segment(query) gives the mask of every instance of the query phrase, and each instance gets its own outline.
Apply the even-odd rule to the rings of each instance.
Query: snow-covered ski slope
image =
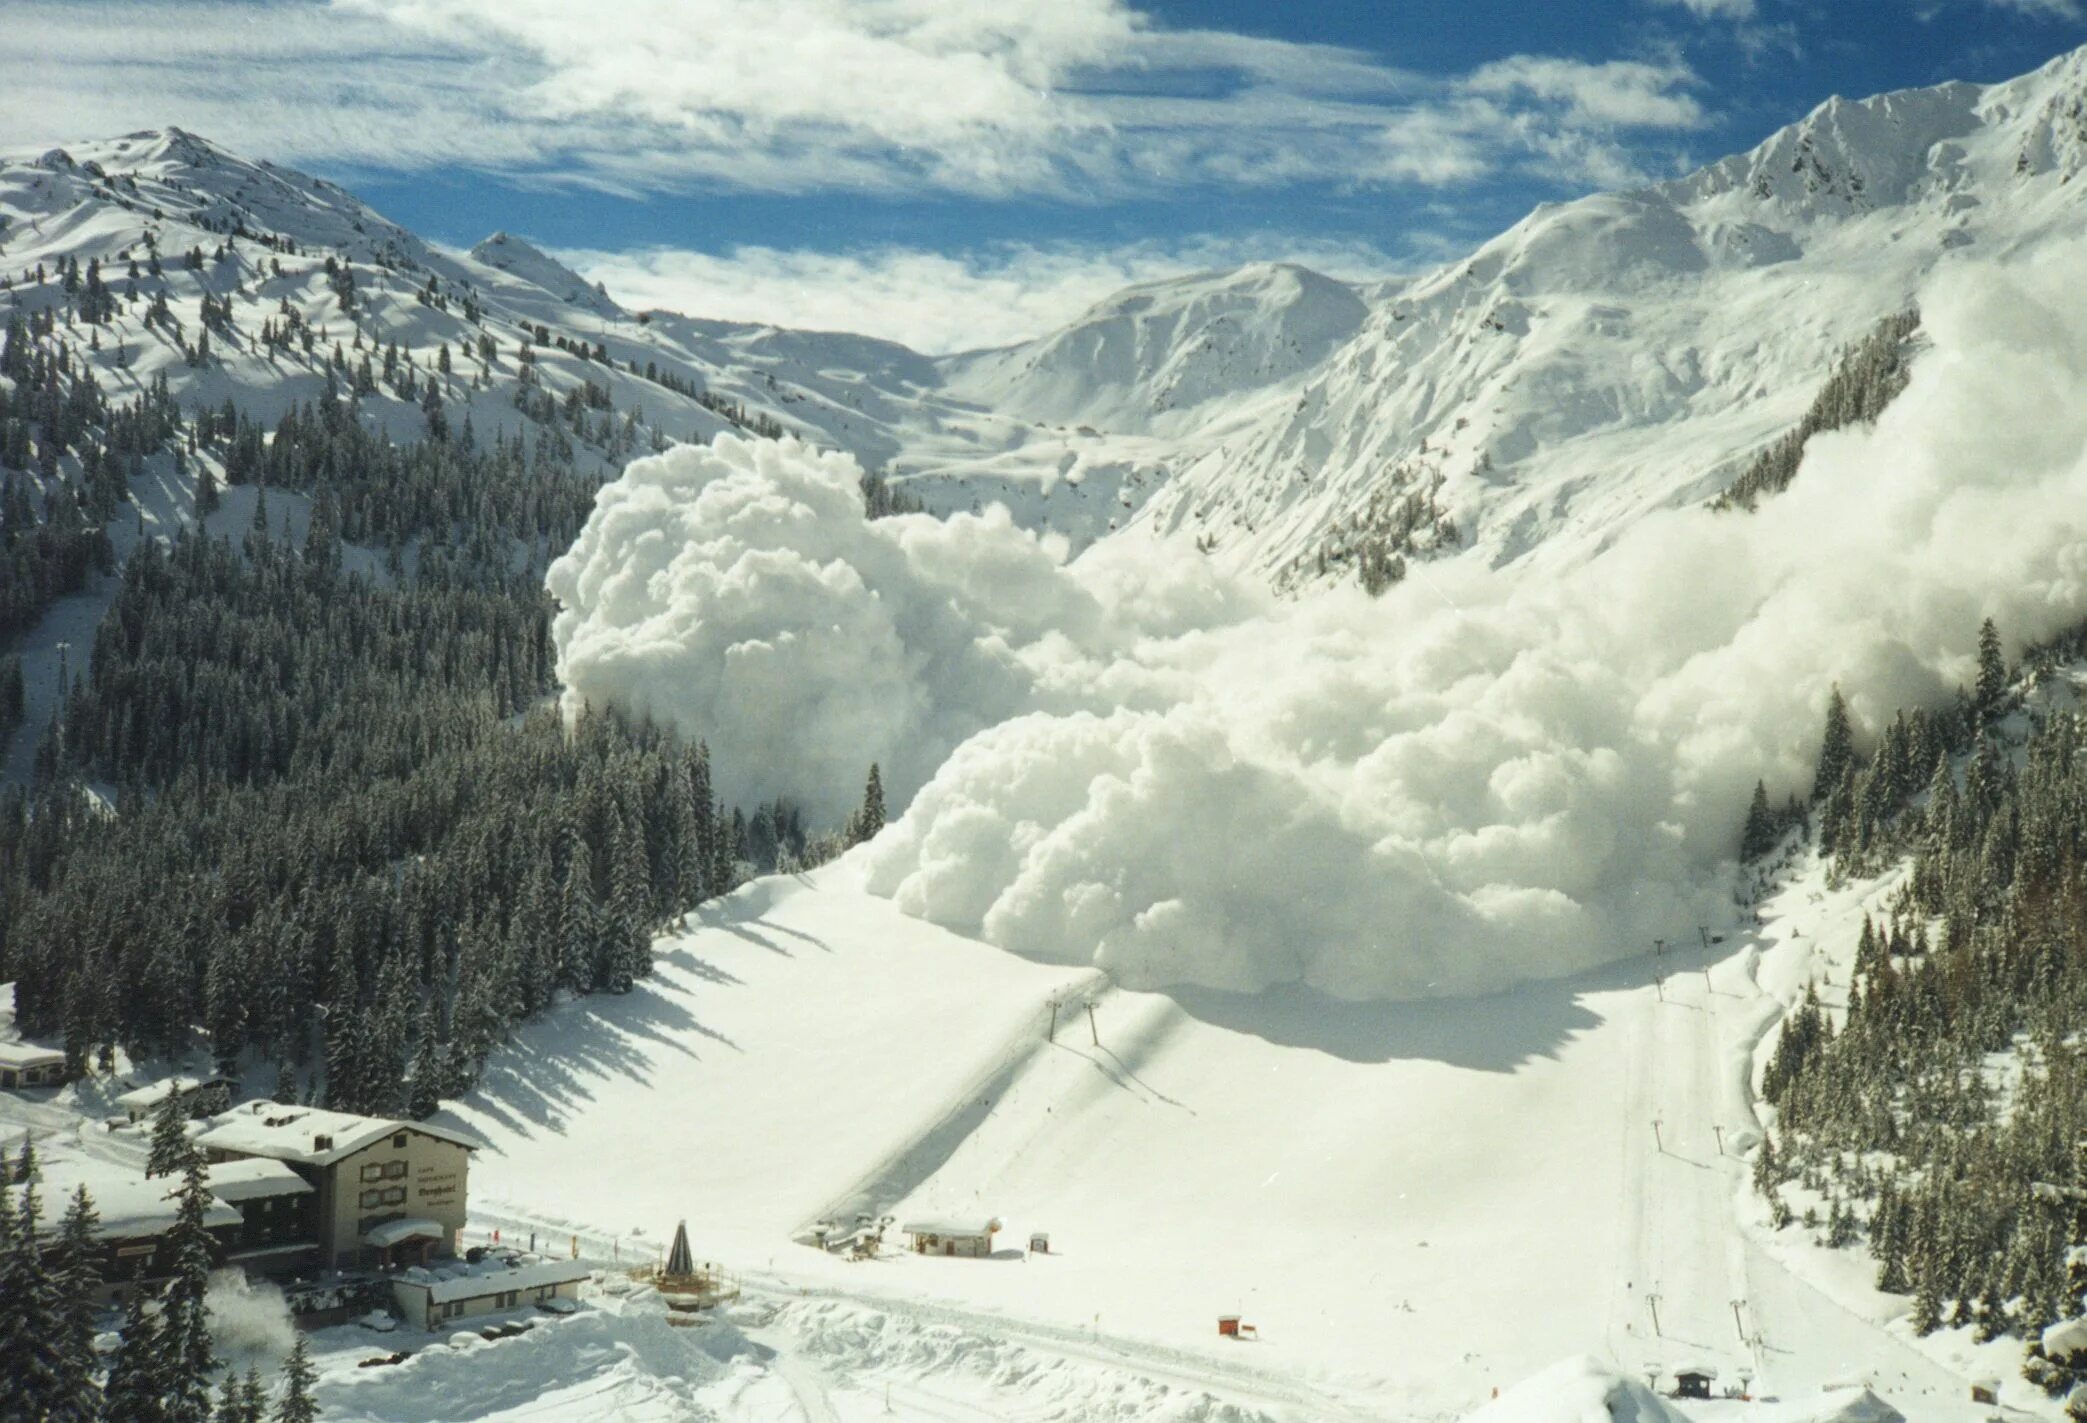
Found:
[[[494,1143],[474,1167],[475,1210],[508,1228],[575,1233],[601,1259],[651,1258],[683,1217],[701,1253],[744,1275],[760,1298],[824,1300],[862,1329],[952,1329],[1207,1392],[1275,1418],[1453,1419],[1563,1358],[1589,1354],[1626,1378],[1700,1360],[1813,1418],[1831,1386],[1866,1384],[1915,1420],[1979,1419],[1966,1380],[2013,1369],[1952,1335],[1918,1342],[1844,1258],[1767,1227],[1748,1192],[1744,1152],[1758,1138],[1747,1083],[1764,1037],[1811,980],[1845,982],[1852,921],[1885,887],[1827,892],[1810,868],[1766,906],[1762,929],[1717,926],[1725,941],[1702,948],[1695,926],[1677,926],[1676,946],[1591,976],[1485,999],[1357,1006],[1280,993],[1250,997],[1116,992],[1077,971],[1033,966],[903,916],[860,890],[846,860],[808,878],[758,881],[661,942],[661,972],[626,999],[577,1002],[522,1034],[453,1117]],[[994,1259],[907,1256],[894,1230],[880,1259],[856,1263],[801,1242],[820,1218],[850,1226],[856,1214],[995,1216],[1006,1222]],[[1260,1338],[1239,1344],[1216,1337],[1219,1314],[1243,1314]],[[1000,1384],[1001,1416],[1021,1415],[1023,1383]],[[1049,1256],[1023,1251],[1034,1231],[1050,1234]]]
[[[17,279],[6,301],[27,312],[56,296],[21,275],[63,257],[142,256],[145,233],[156,233],[178,318],[193,333],[202,293],[230,294],[242,335],[216,344],[218,361],[191,369],[166,331],[143,328],[144,288],[91,351],[83,329],[60,334],[114,391],[166,373],[187,404],[234,396],[263,413],[319,392],[320,361],[253,341],[258,324],[288,303],[316,328],[322,358],[336,341],[396,342],[424,372],[446,342],[458,360],[443,388],[454,422],[467,407],[481,436],[523,426],[513,403],[522,327],[546,326],[535,369],[554,397],[595,382],[636,438],[706,439],[726,423],[695,390],[892,474],[938,512],[1005,502],[1023,524],[1062,530],[1079,546],[1118,531],[1193,534],[1225,561],[1290,582],[1320,578],[1315,554],[1366,528],[1403,491],[1435,486],[1465,545],[1496,564],[1534,556],[1577,561],[1647,510],[1705,497],[1804,410],[1840,348],[1910,302],[1926,278],[1956,259],[2017,253],[2080,227],[2087,142],[2087,50],[2002,85],[1954,84],[1826,105],[1752,149],[1669,183],[1544,207],[1464,258],[1396,281],[1346,284],[1291,265],[1260,264],[1130,288],[1059,330],[1009,349],[930,359],[889,341],[628,310],[519,236],[498,233],[467,253],[438,250],[322,180],[240,158],[178,129],[0,157],[0,270]],[[380,394],[365,403],[369,418],[416,436],[420,411]],[[322,265],[327,256],[354,269],[358,311],[343,312]],[[225,264],[214,249],[240,230],[294,241],[296,257],[241,242]],[[580,441],[582,459],[620,460],[593,432]],[[464,353],[484,333],[497,347],[483,369]],[[194,245],[213,255],[200,273],[178,261]],[[432,277],[442,304],[417,299]],[[109,269],[122,293],[128,258]],[[1324,577],[1352,576],[1337,557]]]

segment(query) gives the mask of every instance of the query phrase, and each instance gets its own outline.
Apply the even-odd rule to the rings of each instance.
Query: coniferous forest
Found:
[[[1916,1330],[1969,1325],[1981,1340],[2010,1334],[2028,1341],[2027,1375],[2059,1396],[2087,1377],[2087,1355],[2044,1348],[2043,1331],[2075,1313],[2087,1274],[2087,1040],[2087,726],[2067,687],[2041,695],[2087,647],[2080,634],[2030,654],[2023,679],[2012,678],[1991,622],[1981,630],[1978,679],[1949,710],[1895,719],[1866,758],[1855,751],[1846,708],[1837,692],[1829,708],[1817,787],[1801,815],[1817,822],[1820,846],[1840,878],[1906,869],[1886,914],[1862,921],[1848,985],[1811,991],[1784,1025],[1760,1087],[1775,1110],[1773,1138],[1759,1150],[1753,1176],[1779,1226],[1799,1210],[1824,1244],[1868,1249],[1882,1290],[1910,1295]],[[1747,837],[1779,839],[1788,817],[1763,828],[1764,797],[1757,796]]]

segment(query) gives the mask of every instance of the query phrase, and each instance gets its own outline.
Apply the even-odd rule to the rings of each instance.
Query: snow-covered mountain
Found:
[[[177,128],[0,159],[0,265],[20,313],[55,301],[60,260],[100,261],[122,299],[110,328],[59,335],[116,389],[163,374],[187,404],[234,398],[264,414],[320,392],[332,347],[398,348],[408,370],[432,371],[451,348],[443,397],[468,409],[480,434],[530,427],[516,400],[521,383],[587,407],[572,433],[582,458],[612,465],[663,440],[703,440],[733,424],[786,430],[854,454],[941,512],[1005,502],[1021,523],[1063,531],[1078,547],[1121,530],[1190,535],[1222,561],[1290,584],[1349,577],[1367,550],[1410,558],[1475,544],[1490,561],[1579,558],[1649,509],[1708,497],[1756,450],[1796,422],[1843,346],[1910,302],[1924,278],[1964,253],[2014,252],[2079,226],[2087,151],[2087,50],[2002,85],[1957,84],[1826,105],[1752,149],[1660,186],[1543,207],[1466,258],[1402,280],[1356,286],[1289,264],[1264,264],[1135,286],[1030,343],[937,360],[874,338],[630,311],[521,237],[497,233],[465,254],[438,250],[326,181],[241,158]],[[174,316],[194,330],[205,294],[230,299],[234,331],[195,366],[171,330],[145,326],[146,300],[125,274],[154,245],[169,275]],[[422,411],[391,387],[364,401],[365,414],[405,438],[419,432]],[[254,331],[271,316],[309,328],[313,340],[262,344]]]
[[[1181,464],[1139,522],[1204,534],[1236,564],[1293,571],[1393,495],[1441,481],[1439,501],[1465,537],[1502,563],[1544,547],[1576,558],[1644,510],[1709,494],[1751,450],[1795,422],[1840,348],[1910,301],[1923,279],[1958,255],[2012,252],[2080,227],[2083,191],[2070,182],[2087,162],[2087,54],[2073,53],[2005,85],[1951,84],[1856,102],[1835,99],[1752,150],[1668,184],[1542,208],[1462,261],[1370,293],[1362,326],[1245,423],[1222,418],[1182,435]],[[1106,305],[1074,328],[1106,331],[1117,318]],[[1035,360],[1079,341],[1062,332],[1037,345]]]

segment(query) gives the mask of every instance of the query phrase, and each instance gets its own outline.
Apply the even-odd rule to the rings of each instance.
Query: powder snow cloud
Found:
[[[632,705],[710,739],[728,792],[796,795],[830,816],[847,806],[869,759],[884,760],[901,817],[862,854],[870,888],[916,914],[1040,960],[1097,963],[1131,985],[1201,984],[1245,992],[1292,980],[1352,999],[1482,991],[1623,957],[1729,915],[1729,867],[1741,811],[1758,775],[1779,791],[1805,786],[1827,691],[1839,681],[1863,724],[1944,696],[1967,675],[1978,621],[1993,615],[2015,641],[2044,638],[2087,613],[2087,304],[2074,279],[2087,247],[2006,268],[1959,266],[1924,294],[1928,350],[1877,427],[1818,438],[1793,488],[1746,517],[1680,509],[1648,517],[1587,564],[1557,573],[1449,562],[1375,600],[1342,589],[1283,604],[1222,578],[1190,549],[1108,540],[1074,562],[1001,516],[864,521],[846,457],[730,440],[633,464],[551,577],[569,696]]]

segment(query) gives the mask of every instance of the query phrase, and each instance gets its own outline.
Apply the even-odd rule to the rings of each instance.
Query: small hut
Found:
[[[1707,1365],[1694,1364],[1682,1366],[1676,1370],[1674,1397],[1709,1400],[1712,1396],[1712,1387],[1718,1377],[1716,1369]]]
[[[909,1237],[911,1251],[920,1254],[972,1258],[983,1258],[992,1254],[994,1235],[1003,1228],[1002,1220],[995,1218],[923,1218],[900,1225],[900,1232]]]

